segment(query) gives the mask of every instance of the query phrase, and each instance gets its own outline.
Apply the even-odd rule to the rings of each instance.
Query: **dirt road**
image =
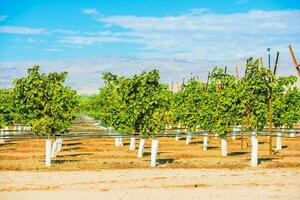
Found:
[[[75,200],[102,199],[128,199],[132,200],[137,199],[198,199],[235,199],[244,200],[289,199],[300,199],[300,169],[291,168],[287,169],[237,169],[233,170],[227,169],[135,169],[113,170],[90,171],[34,172],[0,171],[0,199],[26,199],[30,200],[37,199]]]

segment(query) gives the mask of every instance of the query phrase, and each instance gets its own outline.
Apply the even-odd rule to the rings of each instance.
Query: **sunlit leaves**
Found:
[[[39,66],[35,66],[28,69],[28,76],[15,80],[13,90],[15,110],[14,121],[17,123],[27,123],[32,127],[32,131],[36,134],[50,135],[63,134],[69,130],[73,119],[74,119],[77,112],[77,107],[78,101],[76,92],[69,87],[63,85],[67,75],[67,72],[43,74],[39,72]]]

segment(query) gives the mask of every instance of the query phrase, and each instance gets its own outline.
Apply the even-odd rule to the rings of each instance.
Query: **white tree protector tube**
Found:
[[[180,128],[181,128],[181,124],[179,123],[177,127]]]
[[[117,146],[123,146],[123,137],[121,135],[118,140],[119,145]]]
[[[58,153],[59,151],[60,153],[62,146],[63,142],[62,138],[58,138],[58,144],[56,156]]]
[[[279,132],[277,133],[276,144],[276,150],[281,150],[282,148],[282,137],[280,136],[282,136],[281,132]]]
[[[296,130],[292,129],[290,131],[290,137],[295,137],[295,131]]]
[[[256,167],[258,164],[258,140],[259,139],[255,138],[252,140],[252,144],[251,157],[251,165],[252,167]]]
[[[117,135],[115,138],[115,146],[119,146],[119,139]]]
[[[145,143],[145,139],[140,139],[140,141],[138,151],[138,158],[142,158],[143,156]]]
[[[156,165],[157,156],[158,148],[158,140],[152,140],[151,153],[151,167],[155,167]]]
[[[203,150],[205,150],[206,152],[208,145],[208,133],[206,132],[204,133],[203,142]]]
[[[4,129],[0,129],[1,131],[0,137],[3,137],[4,135]],[[0,139],[0,143],[4,143],[6,141],[4,139]]]
[[[189,133],[186,138],[186,144],[185,142],[186,145],[190,144],[192,137],[191,133],[190,135]]]
[[[53,158],[57,155],[54,154],[56,154],[57,144],[57,139],[54,141],[53,142],[51,148],[51,158]]]
[[[9,135],[9,128],[6,126],[4,129],[4,135]]]
[[[223,138],[221,140],[221,155],[223,156],[227,156],[227,140]]]
[[[256,137],[256,132],[254,130],[251,134],[251,145],[253,145],[252,142],[253,144],[253,139],[257,138]]]
[[[135,137],[133,136],[131,136],[130,141],[130,145],[129,150],[135,150]]]
[[[62,139],[61,138],[57,138],[56,141],[56,146],[54,154],[55,154],[54,157],[56,157],[61,149],[62,143]]]
[[[13,129],[13,134],[17,134],[17,128],[15,123]]]
[[[218,133],[215,133],[214,138],[218,138]]]
[[[45,148],[46,146],[45,157],[45,165],[46,167],[50,167],[51,165],[51,141],[50,139],[46,139],[46,144]]]
[[[234,127],[232,133],[232,140],[235,140],[236,138],[236,133],[237,129],[238,128]]]
[[[177,132],[176,131],[176,135],[175,140],[178,141],[179,139],[179,134],[181,133]]]

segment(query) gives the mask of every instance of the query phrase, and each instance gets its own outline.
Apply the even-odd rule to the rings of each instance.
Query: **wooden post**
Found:
[[[291,45],[289,45],[290,54],[291,54],[293,61],[298,73],[299,78],[300,76],[300,66],[297,61],[296,57],[294,53]]]
[[[269,155],[272,155],[272,127],[273,129],[272,124],[272,99],[270,94],[268,105],[269,115]]]
[[[239,75],[238,66],[236,66],[236,80],[238,83],[239,79]]]
[[[210,73],[209,71],[208,76],[206,86],[206,92],[208,90],[208,86],[210,77]]]
[[[278,62],[279,56],[279,52],[277,51],[276,59],[274,69],[274,75],[276,75],[276,73]]]
[[[178,81],[177,84],[177,91],[176,91],[177,93],[180,89],[180,85]]]
[[[260,57],[261,68],[262,67],[264,66],[262,57]]]
[[[241,148],[243,151],[243,140],[244,140],[243,136],[243,132],[244,124],[242,123],[240,132],[241,136]]]

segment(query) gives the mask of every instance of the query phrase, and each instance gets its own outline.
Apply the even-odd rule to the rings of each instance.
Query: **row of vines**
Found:
[[[131,77],[118,76],[108,72],[103,74],[104,86],[100,87],[99,93],[91,96],[78,96],[76,91],[64,85],[67,76],[67,72],[46,74],[40,72],[39,67],[35,66],[28,69],[28,76],[14,80],[12,89],[0,89],[0,129],[16,124],[30,126],[32,134],[48,136],[46,143],[46,166],[50,166],[52,157],[60,151],[62,143],[61,138],[57,138],[54,143],[50,140],[50,136],[58,136],[69,132],[76,117],[79,113],[89,115],[102,126],[113,130],[114,134],[131,136],[130,149],[134,149],[134,138],[137,136],[141,138],[138,157],[142,157],[145,138],[152,137],[152,147],[157,152],[151,153],[151,165],[154,166],[157,154],[158,141],[154,138],[163,133],[168,129],[173,127],[186,129],[189,136],[201,128],[204,134],[215,132],[222,140],[222,145],[227,146],[226,138],[238,126],[242,126],[244,130],[254,132],[265,130],[269,124],[269,135],[273,127],[278,128],[286,127],[291,129],[300,119],[300,90],[295,85],[297,78],[293,76],[277,77],[274,71],[264,66],[257,60],[250,58],[246,63],[244,76],[240,79],[228,73],[226,69],[215,67],[209,74],[207,82],[201,82],[193,78],[182,84],[179,90],[175,92],[171,91],[168,85],[160,82],[160,75],[158,70],[154,70],[135,75]]]
[[[35,66],[28,69],[28,76],[14,80],[12,88],[6,89],[0,89],[0,130],[7,126],[11,126],[16,124],[24,126],[25,125],[31,127],[31,131],[36,135],[44,135],[51,136],[63,134],[69,131],[78,111],[78,106],[79,100],[76,91],[71,89],[72,88],[63,85],[67,76],[67,72],[57,73],[51,73],[47,74],[39,72],[39,66]]]
[[[249,58],[245,67],[245,75],[239,80],[234,76],[225,72],[227,71],[215,66],[210,73],[207,83],[203,83],[193,78],[181,85],[180,91],[173,92],[168,89],[168,85],[160,82],[159,72],[155,70],[148,72],[144,72],[129,78],[108,73],[103,73],[103,78],[105,85],[99,89],[99,94],[86,98],[82,98],[80,105],[81,112],[88,114],[98,121],[105,127],[111,127],[116,132],[123,134],[137,134],[143,137],[153,137],[157,134],[163,133],[167,127],[182,127],[186,128],[188,132],[193,132],[198,128],[208,132],[214,131],[221,137],[225,137],[232,132],[233,127],[241,124],[247,129],[254,131],[261,131],[269,124],[269,114],[272,113],[272,125],[276,128],[285,126],[290,128],[300,120],[300,91],[295,85],[297,78],[293,76],[283,77],[276,77],[271,69],[261,66],[260,61]]]

